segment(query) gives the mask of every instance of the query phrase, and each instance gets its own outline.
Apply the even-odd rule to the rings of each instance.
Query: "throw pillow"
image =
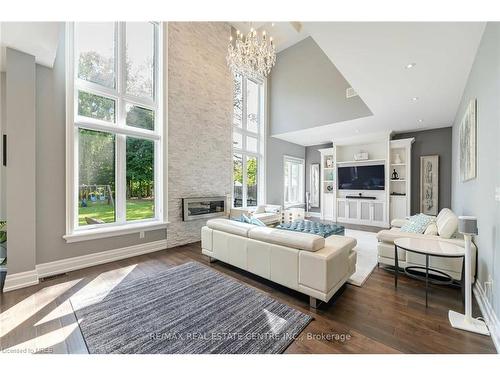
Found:
[[[250,224],[257,225],[257,226],[266,227],[266,225],[260,220],[256,218],[252,217],[250,220]]]
[[[432,235],[437,236],[438,234],[438,228],[436,223],[435,222],[431,222],[428,226],[424,232],[425,235]]]
[[[433,221],[433,217],[423,214],[418,214],[410,217],[407,223],[400,228],[401,232],[416,233],[423,234],[427,228],[428,225]]]
[[[245,215],[243,213],[241,216],[236,218],[232,218],[231,220],[240,222],[247,223],[251,224],[251,219]]]

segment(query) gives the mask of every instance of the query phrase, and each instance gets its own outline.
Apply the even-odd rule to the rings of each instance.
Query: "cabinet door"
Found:
[[[355,201],[347,201],[348,209],[348,218],[351,219],[357,219],[357,202]]]
[[[346,218],[346,202],[343,200],[338,200],[337,203],[337,217],[340,218]]]
[[[368,221],[371,220],[370,213],[371,202],[360,202],[361,207],[360,214],[360,220]]]
[[[373,221],[379,222],[383,222],[384,220],[384,203],[373,203]]]

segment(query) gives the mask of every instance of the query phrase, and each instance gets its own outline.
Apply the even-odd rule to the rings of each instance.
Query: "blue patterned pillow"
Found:
[[[251,224],[251,219],[245,215],[243,214],[238,218],[232,218],[231,220],[240,222],[247,223]]]
[[[256,225],[259,226],[266,227],[266,225],[260,220],[256,218],[252,217],[250,219],[250,224]]]
[[[421,213],[410,217],[408,223],[404,224],[401,228],[401,232],[416,233],[423,234],[428,226],[434,219],[434,217],[427,215]]]

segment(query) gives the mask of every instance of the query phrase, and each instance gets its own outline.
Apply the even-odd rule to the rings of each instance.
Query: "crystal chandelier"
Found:
[[[238,30],[236,34],[236,38],[230,37],[228,48],[227,61],[228,66],[234,74],[239,73],[250,78],[259,78],[266,77],[270,72],[276,61],[276,49],[272,37],[267,38],[266,31],[262,31],[261,37],[254,28],[251,28],[249,33],[245,36]]]

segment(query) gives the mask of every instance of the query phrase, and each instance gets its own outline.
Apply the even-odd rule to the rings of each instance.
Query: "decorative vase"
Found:
[[[401,160],[399,154],[395,154],[394,163],[395,164],[400,164],[401,162]]]
[[[399,176],[396,170],[397,169],[393,169],[392,178],[394,180],[398,180],[399,178]]]

